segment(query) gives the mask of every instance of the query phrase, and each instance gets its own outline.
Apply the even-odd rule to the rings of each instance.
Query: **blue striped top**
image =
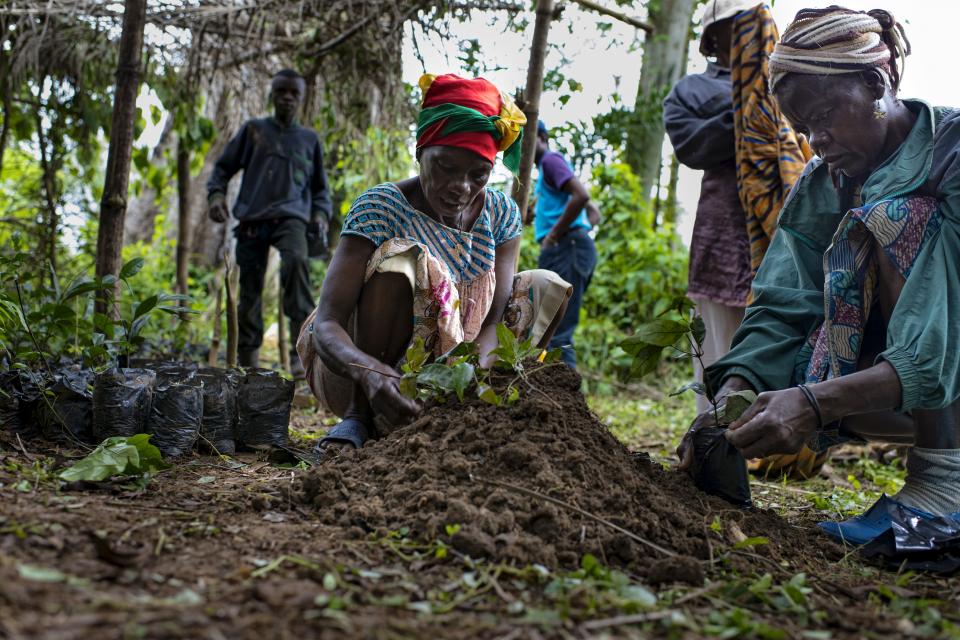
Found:
[[[461,231],[442,224],[411,206],[398,187],[391,183],[384,183],[369,189],[359,196],[353,204],[344,223],[341,235],[357,235],[368,239],[378,247],[390,239],[401,238],[424,244],[430,250],[431,254],[447,265],[455,281],[464,282],[475,280],[494,268],[496,247],[520,235],[523,228],[517,204],[503,192],[485,188],[483,208],[471,231]]]

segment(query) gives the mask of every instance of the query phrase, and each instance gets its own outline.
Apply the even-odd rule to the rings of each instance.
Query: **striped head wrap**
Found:
[[[800,11],[786,30],[770,57],[769,63],[771,91],[789,73],[813,75],[835,75],[861,72],[868,69],[877,69],[894,92],[899,88],[904,58],[910,53],[910,45],[901,26],[888,11],[877,9],[862,13],[832,5],[824,9],[805,9]]]
[[[417,149],[438,145],[460,147],[471,151],[493,162],[498,152],[503,152],[503,164],[515,175],[519,169],[523,129],[527,118],[508,95],[500,92],[493,84],[482,78],[462,78],[453,74],[435,75],[425,74],[420,79],[419,84],[424,96],[417,122]]]

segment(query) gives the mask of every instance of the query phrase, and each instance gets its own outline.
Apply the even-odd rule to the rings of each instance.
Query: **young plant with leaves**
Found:
[[[531,339],[520,340],[502,323],[496,327],[498,346],[490,352],[496,357],[492,369],[485,369],[479,365],[479,351],[475,342],[465,342],[429,363],[430,354],[420,338],[415,339],[407,351],[405,360],[401,367],[403,373],[400,383],[401,392],[408,397],[420,400],[441,400],[453,392],[462,403],[468,389],[475,385],[477,396],[482,400],[496,406],[515,403],[521,396],[516,382],[523,380],[529,385],[527,363],[534,359],[544,366],[559,360],[559,351],[547,353],[534,346]],[[495,389],[490,377],[493,372],[512,373],[514,376],[501,393]]]
[[[694,358],[699,363],[701,370],[705,370],[703,358],[706,330],[704,321],[694,310],[694,303],[685,297],[679,297],[672,300],[663,300],[657,306],[655,319],[640,325],[632,336],[621,342],[620,347],[633,358],[629,374],[631,378],[641,378],[657,370],[666,353],[674,359]],[[728,394],[719,402],[705,378],[704,382],[692,381],[677,389],[672,395],[677,395],[690,391],[706,397],[711,404],[717,426],[728,425],[739,417],[756,399],[756,393],[747,390]]]

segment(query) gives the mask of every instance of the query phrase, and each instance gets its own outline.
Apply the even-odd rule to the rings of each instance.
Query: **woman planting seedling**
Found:
[[[784,114],[809,140],[818,157],[811,161],[782,208],[778,229],[754,283],[754,303],[748,308],[729,354],[707,370],[707,380],[719,399],[734,391],[750,389],[759,393],[758,401],[729,427],[725,437],[748,458],[798,451],[805,443],[818,451],[847,440],[885,440],[911,444],[905,486],[894,498],[885,496],[864,515],[820,526],[832,536],[861,545],[888,531],[895,516],[923,520],[960,513],[960,333],[960,283],[956,276],[960,251],[960,112],[898,97],[903,59],[910,51],[902,28],[887,11],[858,12],[832,7],[799,12],[770,57],[771,86]],[[698,416],[678,450],[682,468],[691,465],[693,433],[715,422],[712,411]]]
[[[490,352],[497,347],[496,326],[503,321],[516,336],[528,337],[539,347],[547,344],[565,310],[571,287],[554,273],[542,270],[514,273],[520,244],[521,221],[517,205],[503,193],[486,187],[498,152],[503,151],[505,166],[516,172],[525,117],[511,100],[485,79],[424,75],[419,82],[424,94],[417,130],[418,176],[404,181],[379,185],[363,193],[354,203],[343,226],[342,239],[331,262],[319,304],[302,331],[297,346],[314,394],[342,419],[320,443],[359,448],[373,434],[375,415],[395,424],[418,414],[420,405],[402,394],[396,366],[413,338],[421,338],[429,351],[438,356],[465,341],[476,341],[482,366],[489,366],[495,358]]]

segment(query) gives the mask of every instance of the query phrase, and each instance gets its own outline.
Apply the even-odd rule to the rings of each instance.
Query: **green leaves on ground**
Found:
[[[91,453],[70,467],[60,472],[59,477],[67,482],[80,481],[101,481],[114,476],[136,476],[163,470],[169,467],[163,460],[158,448],[149,443],[150,434],[138,434],[130,437],[114,437],[106,439]]]

